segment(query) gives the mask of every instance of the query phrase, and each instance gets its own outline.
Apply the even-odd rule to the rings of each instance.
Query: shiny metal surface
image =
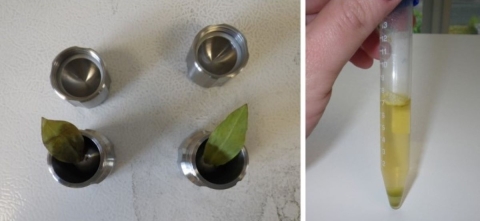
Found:
[[[237,182],[241,181],[246,174],[249,161],[248,157],[248,153],[245,147],[242,150],[236,157],[226,164],[218,167],[213,167],[205,164],[200,160],[203,153],[204,146],[210,134],[208,131],[196,131],[182,142],[179,148],[179,154],[178,163],[183,174],[193,183],[199,186],[205,186],[210,188],[219,190],[231,188],[237,184]]]
[[[246,65],[249,57],[247,43],[246,39],[240,31],[230,25],[224,24],[208,26],[201,30],[196,36],[189,51],[186,59],[188,71],[187,76],[190,80],[203,87],[221,86],[241,72]]]
[[[234,46],[231,44],[229,39],[219,36],[215,36],[205,40],[204,42],[200,44],[198,51],[199,64],[211,73],[221,73],[219,74],[227,73],[231,71],[235,65],[237,61],[237,52]]]
[[[76,106],[91,108],[97,106],[102,103],[107,99],[111,81],[106,69],[103,61],[97,53],[92,49],[76,47],[72,47],[64,50],[54,59],[50,77],[51,84],[57,94],[60,97],[65,100]]]
[[[88,130],[81,130],[85,140],[85,147],[87,148],[86,159],[82,162],[75,164],[64,163],[57,160],[48,153],[47,160],[48,168],[55,181],[67,187],[78,188],[85,187],[91,184],[97,184],[104,180],[113,170],[115,163],[115,157],[113,145],[106,137],[95,131],[86,129]]]

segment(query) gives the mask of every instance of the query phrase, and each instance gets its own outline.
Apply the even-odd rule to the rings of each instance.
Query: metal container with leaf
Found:
[[[248,108],[247,104],[245,104],[231,113],[223,122],[219,124],[211,134],[206,144],[205,151],[202,159],[207,164],[215,166],[220,166],[225,164],[235,157],[240,152],[244,145],[248,124]]]
[[[112,144],[107,138],[95,131],[91,130],[80,130],[75,126],[69,122],[63,121],[50,120],[42,118],[41,128],[42,140],[48,152],[47,162],[50,172],[55,180],[65,186],[78,188],[87,186],[94,183],[98,183],[102,181],[112,172],[114,165],[115,157]]]
[[[187,137],[181,145],[179,149],[179,161],[180,167],[184,175],[193,183],[200,186],[205,186],[215,189],[226,189],[232,187],[245,176],[248,164],[248,153],[244,145],[245,141],[248,124],[248,106],[245,104],[234,111],[211,132],[200,130]]]

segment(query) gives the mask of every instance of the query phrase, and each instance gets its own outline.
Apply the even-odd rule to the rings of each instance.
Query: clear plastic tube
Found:
[[[381,168],[384,182],[390,204],[392,208],[397,209],[401,206],[403,198],[406,181],[409,170],[410,136],[411,69],[412,32],[413,20],[413,0],[403,0],[385,20],[380,25],[379,33],[380,37],[381,85],[381,108],[380,115],[381,123],[380,127],[381,135]]]

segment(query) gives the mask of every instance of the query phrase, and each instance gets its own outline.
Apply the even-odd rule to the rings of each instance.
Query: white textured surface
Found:
[[[299,4],[298,0],[242,1],[173,1],[169,0],[123,1],[13,1],[2,1],[0,9],[0,121],[0,220],[294,220],[299,218],[300,105],[299,48],[300,43]],[[232,189],[220,191],[197,187],[180,174],[177,164],[177,148],[184,138],[197,129],[211,129],[231,111],[246,102],[250,108],[250,122],[246,145],[250,154],[250,165],[245,179]],[[46,164],[46,150],[42,145],[40,135],[40,116],[70,121],[82,129],[88,128],[97,130],[114,142],[117,159],[117,167],[113,174],[100,184],[81,189],[70,189],[57,184],[49,174]],[[204,89],[192,83],[185,77],[186,67],[184,60],[195,34],[206,25],[228,22],[243,32],[247,39],[250,52],[250,62],[241,74],[221,88]],[[110,98],[102,105],[93,109],[76,108],[56,96],[48,82],[52,60],[60,51],[71,46],[91,47],[104,58],[112,79]]]
[[[480,36],[436,35],[414,35],[413,52],[412,133],[411,157],[413,174],[418,174],[403,205],[399,210],[393,210],[389,206],[380,170],[379,105],[379,62],[375,63],[372,69],[364,71],[349,65],[344,69],[335,85],[330,103],[319,125],[307,140],[306,173],[307,178],[306,191],[306,220],[348,221],[353,220],[384,221],[440,221],[455,220],[462,221],[479,220],[480,214],[480,135],[480,99]]]

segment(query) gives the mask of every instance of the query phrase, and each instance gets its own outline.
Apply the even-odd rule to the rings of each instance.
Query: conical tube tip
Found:
[[[398,189],[393,191],[387,191],[388,198],[390,205],[393,209],[398,209],[401,207],[403,195],[403,187],[402,189]]]

